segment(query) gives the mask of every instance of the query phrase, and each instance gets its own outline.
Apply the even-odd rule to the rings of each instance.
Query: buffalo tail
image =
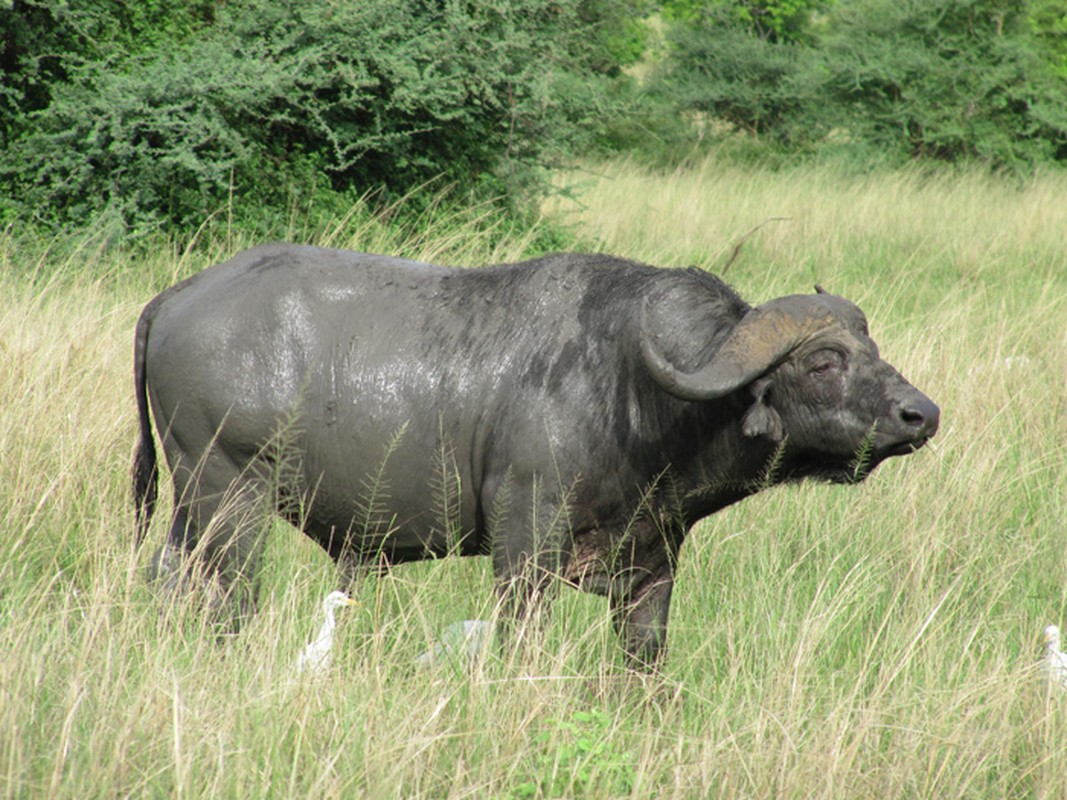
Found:
[[[136,447],[131,473],[136,520],[135,542],[138,546],[142,541],[154,511],[157,498],[158,468],[148,404],[146,377],[146,355],[148,336],[155,303],[150,303],[141,314],[136,327],[134,375],[140,430],[140,437]]]

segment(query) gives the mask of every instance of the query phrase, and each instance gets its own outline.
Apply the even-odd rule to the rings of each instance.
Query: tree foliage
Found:
[[[659,91],[671,97],[683,110],[696,112],[758,138],[768,134],[783,142],[790,140],[794,122],[810,101],[811,84],[805,69],[806,51],[762,35],[736,8],[724,3],[706,5],[698,15],[691,6],[687,21],[672,28],[669,35],[671,55],[664,63],[657,78]]]
[[[433,179],[465,191],[516,197],[537,181],[538,171],[578,145],[595,128],[613,56],[612,41],[620,23],[597,14],[598,3],[515,0],[466,3],[455,0],[368,0],[358,3],[233,0],[185,17],[168,17],[162,4],[149,5],[172,26],[171,34],[137,39],[140,47],[112,48],[94,44],[114,23],[113,17],[88,15],[67,27],[61,41],[48,39],[43,19],[64,19],[65,4],[42,1],[9,9],[21,26],[4,66],[14,78],[4,96],[14,113],[5,129],[9,146],[0,159],[0,180],[18,200],[14,210],[63,227],[105,213],[132,230],[191,226],[222,207],[254,200],[264,218],[288,213],[294,199],[343,206],[352,193],[404,193]],[[42,54],[57,48],[66,55],[55,60]]]
[[[1062,0],[1033,0],[1028,5],[1028,21],[1037,43],[1037,55],[1060,77],[1067,79],[1067,7]]]
[[[831,35],[825,35],[826,77],[821,86],[847,121],[850,135],[878,147],[895,148],[907,156],[928,156],[949,161],[974,156],[995,165],[1031,164],[1048,158],[1067,156],[1066,84],[1053,78],[1043,67],[1034,50],[1022,0],[864,0],[838,10]]]
[[[665,0],[663,7],[667,18],[693,25],[705,26],[710,22],[718,24],[735,26],[746,33],[765,41],[780,42],[797,42],[807,38],[812,16],[821,10],[826,8],[835,0]]]
[[[1067,16],[1061,0],[485,0],[361,0],[356,4],[315,0],[212,0],[116,2],[112,0],[0,0],[0,224],[14,218],[60,228],[80,227],[106,217],[124,231],[189,230],[224,210],[230,222],[276,236],[295,212],[342,216],[357,196],[404,196],[432,181],[458,195],[503,198],[515,208],[543,188],[545,170],[591,146],[654,151],[647,141],[679,142],[695,120],[702,131],[732,131],[790,154],[834,148],[868,159],[978,159],[997,167],[1028,168],[1045,160],[1067,160]],[[650,57],[659,64],[642,94],[626,68]],[[645,17],[657,13],[668,34],[660,52]]]
[[[953,161],[973,157],[995,166],[1028,167],[1043,161],[1067,158],[1067,72],[1058,68],[1058,13],[1044,0],[841,0],[831,3],[730,0],[676,0],[667,7],[682,10],[670,34],[671,51],[657,78],[658,93],[673,96],[682,109],[701,113],[748,134],[794,149],[837,148],[893,161],[922,157]],[[775,22],[789,19],[789,28]]]
[[[182,3],[167,3],[160,0],[142,0],[136,3],[116,3],[109,0],[83,0],[74,4],[52,0],[12,0],[0,7],[0,144],[12,141],[30,124],[29,113],[48,107],[54,87],[72,80],[93,61],[113,65],[143,52],[180,43],[214,22],[217,3],[213,0],[188,0]]]

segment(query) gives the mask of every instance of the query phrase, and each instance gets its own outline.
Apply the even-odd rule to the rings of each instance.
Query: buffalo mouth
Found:
[[[930,439],[929,435],[920,438],[892,444],[880,449],[877,455],[879,461],[891,457],[907,455],[920,449],[926,445]]]
[[[847,468],[832,473],[829,477],[830,482],[837,483],[855,484],[864,482],[881,463],[893,457],[909,455],[925,446],[928,442],[930,437],[926,436],[920,438],[888,444],[874,449],[866,459],[860,459],[852,461]]]
[[[925,436],[889,444],[876,448],[871,454],[867,460],[853,463],[844,482],[851,483],[858,483],[863,481],[883,462],[893,457],[909,455],[925,446],[929,442],[930,436]]]
[[[924,447],[930,440],[932,434],[873,446],[865,452],[854,453],[849,460],[815,452],[809,452],[803,455],[796,454],[783,469],[783,479],[787,481],[799,480],[804,478],[820,480],[836,484],[856,484],[864,482],[881,463],[896,456],[906,456]]]

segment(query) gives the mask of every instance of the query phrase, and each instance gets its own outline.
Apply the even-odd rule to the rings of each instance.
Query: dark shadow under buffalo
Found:
[[[861,480],[886,458],[919,449],[938,430],[939,408],[880,357],[862,312],[849,301],[823,292],[779,298],[753,308],[716,277],[695,269],[659,269],[607,256],[567,254],[484,269],[448,268],[353,252],[276,244],[248,250],[165,291],[147,304],[137,325],[135,371],[140,429],[133,479],[140,538],[154,509],[158,471],[148,408],[150,403],[173,479],[176,508],[167,543],[152,560],[154,576],[176,587],[190,569],[230,605],[251,604],[266,517],[275,512],[297,525],[340,563],[401,562],[451,555],[491,555],[506,619],[524,616],[554,577],[607,597],[630,663],[652,665],[663,650],[676,558],[693,523],[767,486],[810,476],[845,483]]]

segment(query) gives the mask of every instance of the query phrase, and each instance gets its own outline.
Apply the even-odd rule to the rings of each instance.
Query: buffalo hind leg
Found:
[[[228,630],[235,631],[245,617],[254,611],[258,585],[257,576],[266,529],[269,523],[269,484],[247,470],[240,469],[223,454],[213,451],[190,468],[185,457],[180,455],[171,463],[175,492],[175,510],[167,541],[154,555],[149,566],[149,577],[173,596],[192,594],[210,609],[215,620]]]

